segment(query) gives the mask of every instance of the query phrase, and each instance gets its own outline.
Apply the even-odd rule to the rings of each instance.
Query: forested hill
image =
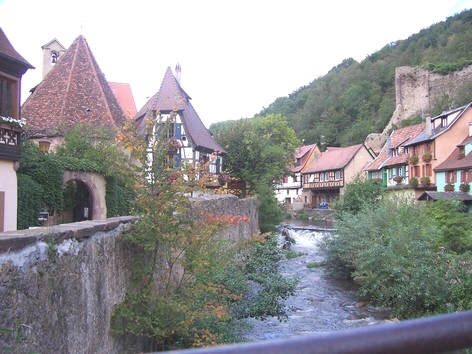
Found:
[[[389,121],[395,109],[395,68],[401,66],[423,67],[437,73],[447,74],[463,68],[472,63],[472,10],[467,10],[422,30],[406,39],[388,44],[359,63],[350,58],[335,66],[325,75],[300,88],[287,96],[279,98],[255,116],[262,116],[272,113],[280,113],[286,117],[290,126],[294,128],[298,138],[305,140],[305,144],[318,143],[322,146],[346,146],[363,142],[368,134],[381,132]],[[430,112],[433,116],[449,108],[451,104],[458,106],[472,101],[472,85],[468,85],[467,91],[462,91],[461,97],[452,97],[431,103]]]

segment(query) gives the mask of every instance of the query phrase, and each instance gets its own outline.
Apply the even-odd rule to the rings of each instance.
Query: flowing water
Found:
[[[275,316],[264,320],[249,319],[247,322],[252,325],[252,329],[246,331],[243,336],[245,342],[266,340],[311,334],[372,325],[387,322],[388,311],[359,301],[356,297],[356,286],[352,282],[335,280],[326,276],[324,267],[307,268],[310,263],[323,263],[324,257],[318,245],[323,236],[324,232],[313,226],[302,226],[290,224],[285,226],[288,230],[290,235],[295,241],[291,246],[291,251],[296,252],[300,256],[290,259],[283,259],[280,264],[281,273],[286,277],[299,279],[295,295],[284,301],[288,312],[288,319],[280,322]],[[279,233],[280,243],[284,243],[284,237]]]

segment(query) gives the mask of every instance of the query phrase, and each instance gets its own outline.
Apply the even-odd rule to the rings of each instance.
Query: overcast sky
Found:
[[[0,0],[0,25],[16,50],[37,69],[28,71],[23,77],[22,102],[27,98],[29,90],[40,82],[42,73],[42,46],[56,37],[67,49],[78,35],[83,34],[108,81],[130,83],[138,111],[147,99],[158,91],[167,67],[174,69],[177,63],[181,63],[182,73],[181,87],[192,97],[192,104],[207,127],[214,122],[252,117],[279,97],[285,96],[325,74],[344,59],[351,57],[359,61],[391,42],[403,39],[472,6],[472,0],[397,0],[393,1],[371,0],[322,1],[310,0],[182,0],[176,1],[146,0],[82,0],[78,1],[50,0]]]

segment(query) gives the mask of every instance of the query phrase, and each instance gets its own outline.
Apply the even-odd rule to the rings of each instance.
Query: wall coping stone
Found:
[[[117,228],[120,224],[133,223],[139,218],[135,216],[122,216],[120,217],[114,217],[102,220],[90,220],[45,227],[40,227],[22,230],[11,231],[0,233],[0,253],[15,251],[22,249],[37,242],[46,242],[53,239],[57,244],[67,239],[74,239],[78,240],[92,237],[98,232],[106,232]]]

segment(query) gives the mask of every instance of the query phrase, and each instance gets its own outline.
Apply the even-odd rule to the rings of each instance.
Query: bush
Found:
[[[342,217],[342,213],[357,213],[366,205],[373,207],[381,200],[381,198],[385,191],[385,187],[381,185],[381,181],[375,180],[368,180],[357,176],[351,183],[347,184],[345,194],[335,201],[333,208],[336,209],[336,217]]]
[[[445,301],[444,272],[437,256],[436,240],[442,236],[434,224],[417,222],[427,216],[422,207],[402,200],[385,200],[377,204],[376,209],[366,206],[360,213],[347,215],[336,222],[338,233],[326,237],[322,247],[327,253],[327,269],[333,275],[356,278],[360,285],[360,295],[372,300],[376,305],[392,307],[396,315],[401,318],[418,316],[427,311],[434,311],[440,308]]]

